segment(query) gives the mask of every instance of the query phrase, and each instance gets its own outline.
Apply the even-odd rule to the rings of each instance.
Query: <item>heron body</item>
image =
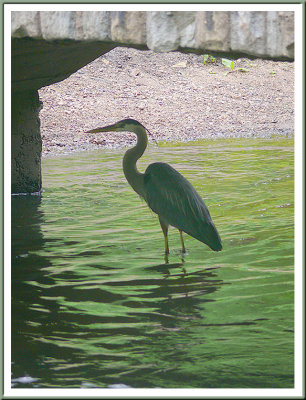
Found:
[[[165,253],[169,254],[168,235],[168,229],[169,225],[177,228],[180,232],[183,253],[185,249],[182,232],[184,232],[209,246],[212,250],[217,251],[223,250],[220,237],[210,215],[209,211],[204,202],[191,183],[172,167],[169,164],[160,162],[153,163],[148,166],[144,174],[139,172],[136,165],[137,161],[143,154],[147,146],[148,141],[145,127],[137,121],[132,119],[126,119],[111,125],[94,129],[88,132],[91,133],[114,131],[128,131],[137,134],[137,145],[126,152],[123,159],[123,169],[126,179],[132,187],[146,202],[151,210],[158,215],[160,224],[165,238]]]

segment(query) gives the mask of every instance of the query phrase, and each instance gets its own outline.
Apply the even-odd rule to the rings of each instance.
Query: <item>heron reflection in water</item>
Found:
[[[112,125],[101,127],[89,131],[86,133],[93,133],[115,131],[131,132],[137,135],[137,142],[136,146],[126,151],[123,160],[123,170],[127,180],[134,190],[137,193],[144,199],[151,210],[158,215],[165,242],[165,254],[169,254],[168,233],[169,224],[179,230],[182,248],[182,252],[186,253],[183,237],[184,232],[209,246],[213,251],[222,251],[222,244],[219,234],[213,222],[208,209],[200,196],[190,182],[177,171],[168,164],[161,162],[156,162],[149,165],[144,174],[139,172],[136,165],[137,161],[143,154],[147,146],[148,141],[146,129],[142,124],[135,120],[131,119],[124,119]]]

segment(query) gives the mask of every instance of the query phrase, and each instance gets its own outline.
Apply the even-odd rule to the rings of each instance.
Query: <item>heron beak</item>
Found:
[[[117,129],[117,124],[113,124],[113,125],[106,126],[104,127],[100,127],[93,129],[89,131],[84,132],[86,133],[94,133],[103,132],[116,131]]]

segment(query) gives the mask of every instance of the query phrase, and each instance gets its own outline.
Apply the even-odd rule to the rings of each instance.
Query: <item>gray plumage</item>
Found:
[[[209,211],[201,197],[187,179],[182,176],[181,174],[168,164],[157,162],[148,166],[144,174],[145,198],[148,205],[160,218],[165,224],[173,226],[206,244],[215,251],[220,251],[222,248],[220,237],[212,221]]]
[[[182,251],[185,252],[185,248],[182,233],[184,232],[206,244],[214,251],[220,251],[222,248],[221,240],[217,230],[212,220],[208,209],[200,196],[188,180],[168,164],[159,162],[149,165],[144,174],[140,173],[137,169],[136,165],[137,161],[143,154],[147,146],[147,139],[146,128],[136,120],[130,119],[126,119],[111,125],[94,129],[88,132],[91,133],[114,131],[126,131],[135,133],[137,136],[137,145],[126,152],[123,159],[123,168],[126,178],[132,187],[140,196],[144,198],[148,205],[159,217],[160,224],[165,238],[165,253],[169,254],[168,237],[168,229],[169,225],[176,227],[180,231],[182,246]]]

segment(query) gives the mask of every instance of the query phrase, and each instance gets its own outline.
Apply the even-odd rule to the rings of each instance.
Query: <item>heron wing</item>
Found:
[[[213,223],[208,209],[200,196],[195,189],[186,178],[169,165],[165,163],[154,163],[149,165],[144,175],[145,197],[146,202],[153,211],[158,214],[162,221],[183,231],[206,244],[215,250],[221,250],[221,241],[218,233]]]

